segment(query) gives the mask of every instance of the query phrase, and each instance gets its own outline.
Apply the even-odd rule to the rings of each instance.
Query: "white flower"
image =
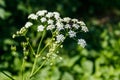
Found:
[[[88,32],[88,28],[85,26],[80,26],[83,28],[81,30],[85,32]]]
[[[47,28],[47,30],[53,30],[55,27],[55,25],[48,25]]]
[[[72,20],[74,23],[79,21],[76,19],[72,19]]]
[[[44,30],[44,26],[43,25],[39,25],[37,29],[38,33],[39,32]]]
[[[53,17],[53,13],[52,12],[48,12],[50,13],[46,14],[46,17],[50,18]]]
[[[58,21],[56,24],[57,26],[57,30],[59,31],[65,28],[62,27],[64,26],[63,23],[62,23]]]
[[[71,28],[70,24],[66,24],[65,27],[66,29],[70,29]]]
[[[83,21],[79,21],[78,24],[81,24],[79,25],[83,28],[81,30],[85,32],[88,32],[88,28],[87,28],[85,23]]]
[[[42,21],[40,22],[44,22],[48,20],[44,17],[43,16],[40,20]]]
[[[69,23],[71,19],[72,18],[66,17],[62,19],[65,21],[63,22]]]
[[[59,15],[59,16],[61,15],[57,12],[53,12],[54,15]]]
[[[34,24],[30,22],[26,22],[25,27],[26,28],[28,28]]]
[[[65,38],[64,35],[60,34],[61,35],[57,35],[56,38],[57,42],[56,40],[57,43],[63,42]]]
[[[28,17],[28,19],[30,19],[37,20],[38,16],[34,14],[30,14]]]
[[[53,12],[55,19],[59,19],[60,18],[60,14],[57,12]]]
[[[46,12],[47,14],[47,10],[43,10],[39,11],[35,14],[39,16],[44,16],[45,14]]]
[[[72,26],[77,29],[80,27],[78,24],[73,24]]]
[[[85,26],[85,23],[82,21],[77,22],[82,26]]]
[[[75,37],[76,37],[76,32],[75,32],[71,30],[68,32],[70,38]]]
[[[84,47],[83,48],[86,46],[86,41],[83,39],[78,39],[78,44],[82,46],[80,47]]]
[[[54,21],[51,19],[50,18],[47,22],[49,23],[47,24],[53,24]]]

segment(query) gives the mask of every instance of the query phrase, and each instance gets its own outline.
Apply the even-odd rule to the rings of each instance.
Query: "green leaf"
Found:
[[[0,8],[0,17],[1,19],[5,19],[11,15],[11,13],[4,10],[5,9]]]
[[[86,73],[91,74],[93,70],[93,62],[89,60],[83,59],[82,62],[82,68],[84,73]]]
[[[0,6],[3,6],[4,8],[5,4],[4,0],[0,0]]]
[[[62,80],[74,80],[73,76],[71,74],[67,72],[65,72],[62,77]]]

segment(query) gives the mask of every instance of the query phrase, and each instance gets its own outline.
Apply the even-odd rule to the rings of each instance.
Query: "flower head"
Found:
[[[57,27],[58,32],[59,31],[65,28],[62,27],[64,26],[62,22],[59,21],[56,23]]]
[[[80,26],[77,24],[73,24],[72,26],[76,29],[78,29]]]
[[[35,14],[39,16],[44,16],[45,14],[46,12],[47,14],[47,10],[43,10],[39,11]]]
[[[76,32],[75,32],[71,30],[68,32],[70,38],[75,37],[76,37]]]
[[[60,34],[56,36],[56,42],[58,43],[63,42],[65,38],[63,34]]]
[[[63,21],[67,23],[69,23],[71,19],[72,18],[66,17],[62,19],[64,20]]]
[[[53,17],[53,13],[52,12],[48,12],[48,14],[46,14],[46,17],[50,18]]]
[[[66,29],[70,29],[71,27],[71,25],[70,24],[66,24],[65,27]]]
[[[86,41],[83,39],[78,39],[78,44],[82,46],[80,47],[84,47],[83,48],[86,46]]]
[[[30,19],[37,20],[38,16],[34,14],[30,14],[28,17],[28,19]]]
[[[57,12],[53,12],[55,19],[59,19],[60,18],[60,14]]]
[[[79,21],[78,24],[82,25],[80,26],[85,26],[85,23],[83,21]]]
[[[47,24],[53,24],[55,22],[51,19],[50,18],[47,22],[49,23]]]
[[[55,27],[55,25],[48,25],[47,28],[47,30],[53,30]]]
[[[26,22],[25,27],[26,28],[28,28],[34,24],[30,22]]]
[[[73,19],[71,20],[75,23],[78,22],[78,19]]]
[[[40,32],[44,30],[44,26],[43,25],[39,25],[37,31]]]
[[[85,26],[80,26],[83,28],[81,30],[85,32],[88,32],[88,28]]]
[[[48,20],[44,17],[43,16],[40,20],[42,21],[40,22],[46,22]]]

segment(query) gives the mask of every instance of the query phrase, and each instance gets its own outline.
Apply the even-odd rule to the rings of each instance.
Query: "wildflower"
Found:
[[[78,24],[73,24],[72,26],[77,29],[80,27]]]
[[[78,24],[83,28],[81,30],[85,32],[88,32],[88,28],[87,28],[85,23],[83,21],[79,21]]]
[[[46,14],[46,17],[50,18],[53,17],[53,13],[52,12],[48,12],[50,13]]]
[[[41,10],[43,11],[39,11],[35,14],[39,16],[44,16],[45,14],[46,12],[47,14],[47,10]]]
[[[70,24],[66,24],[65,27],[66,29],[70,29],[71,28]]]
[[[48,20],[44,17],[43,16],[40,20],[42,21],[40,22],[44,22]]]
[[[71,19],[69,17],[65,17],[64,19],[63,17],[64,22],[69,23]]]
[[[47,28],[47,30],[53,30],[55,27],[55,25],[48,25]]]
[[[68,32],[70,38],[75,37],[76,37],[76,32],[75,32],[71,30]]]
[[[85,23],[83,21],[79,21],[78,24],[82,25],[80,26],[85,26]]]
[[[53,12],[55,19],[59,19],[60,18],[60,14],[57,12]]]
[[[50,18],[47,22],[49,23],[47,24],[53,24],[54,21],[51,19]]]
[[[28,28],[34,24],[30,22],[26,22],[25,27],[26,28]]]
[[[30,19],[37,20],[38,16],[34,14],[30,14],[28,17],[28,19]]]
[[[80,26],[83,28],[81,30],[85,32],[88,32],[88,28],[85,26]]]
[[[61,15],[57,12],[53,12],[54,15],[56,15],[60,16]]]
[[[37,31],[39,32],[44,30],[44,26],[43,25],[39,25]]]
[[[56,42],[58,43],[63,42],[65,38],[64,35],[60,34],[61,35],[57,35],[56,38]]]
[[[75,23],[79,21],[77,19],[73,19],[71,20]]]
[[[86,46],[86,41],[83,39],[78,39],[78,44],[82,46],[80,47],[84,47],[83,48]]]
[[[63,22],[62,24],[59,20],[56,24],[57,26],[57,30],[59,31],[63,29],[64,29],[63,26]]]

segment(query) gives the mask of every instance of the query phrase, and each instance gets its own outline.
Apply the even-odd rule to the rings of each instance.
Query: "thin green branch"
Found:
[[[30,47],[33,55],[35,55],[35,52],[32,46],[29,41],[29,39],[28,41],[26,36],[24,36]]]
[[[22,79],[23,80],[24,80],[23,72],[24,70],[25,63],[25,59],[23,58],[21,71]]]
[[[39,53],[41,45],[45,35],[46,30],[44,30],[42,36],[42,37],[39,43],[37,51],[37,55]]]
[[[2,73],[12,80],[16,80],[13,78],[9,75],[3,71],[1,71]]]
[[[34,72],[37,61],[37,57],[35,57],[34,63],[31,71],[30,76],[33,75],[33,71]]]
[[[31,78],[42,68],[45,63],[46,63],[47,59],[46,60],[42,62],[42,63],[36,70],[30,77]]]

